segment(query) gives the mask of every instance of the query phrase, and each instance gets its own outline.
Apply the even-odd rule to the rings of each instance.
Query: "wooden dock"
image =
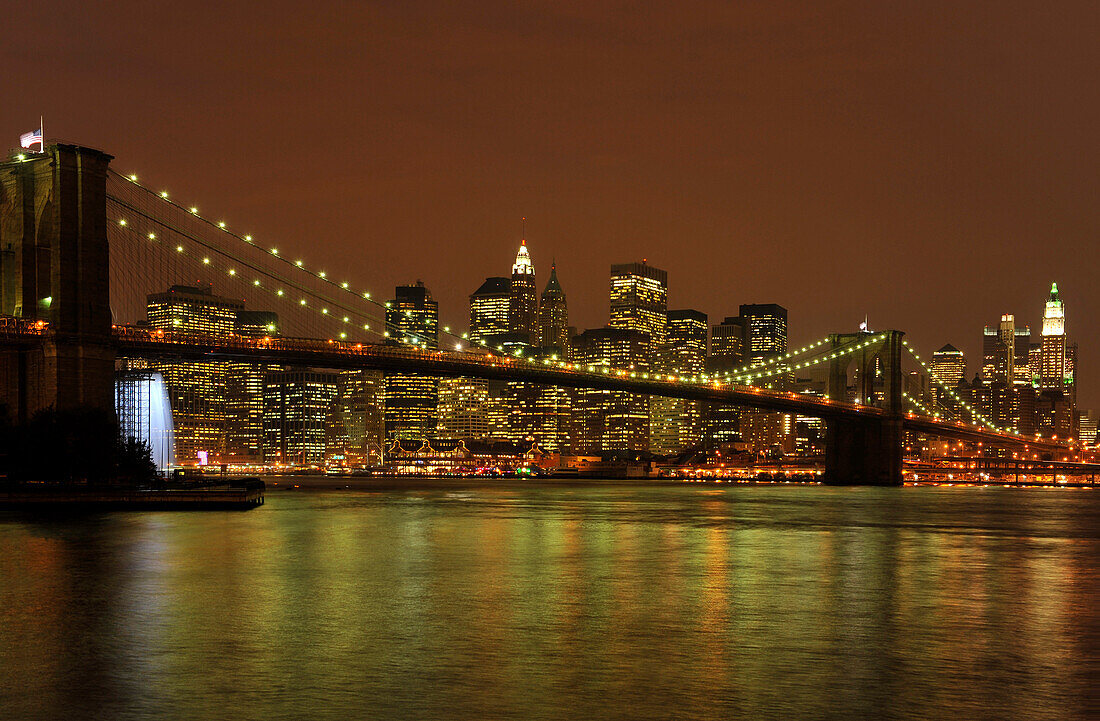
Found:
[[[142,489],[99,487],[69,487],[44,484],[27,484],[6,488],[0,487],[0,509],[55,510],[248,510],[264,504],[266,484],[258,479],[222,485],[192,488]]]

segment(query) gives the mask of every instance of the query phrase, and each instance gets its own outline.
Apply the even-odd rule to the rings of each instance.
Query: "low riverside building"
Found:
[[[386,450],[384,467],[389,472],[402,475],[409,474],[447,475],[454,474],[491,474],[515,472],[524,469],[544,468],[557,464],[557,454],[550,454],[542,450],[537,443],[515,443],[507,441],[489,441],[430,439],[415,440],[407,439],[394,439]]]

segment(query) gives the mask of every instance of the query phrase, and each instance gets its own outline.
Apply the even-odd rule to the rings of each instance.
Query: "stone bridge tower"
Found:
[[[113,383],[115,353],[112,345],[106,205],[106,180],[110,156],[94,149],[55,143],[40,154],[26,154],[24,161],[15,157],[0,164],[0,314],[49,323],[49,331],[38,345],[0,350],[0,396],[13,420],[25,420],[39,409],[54,408],[94,407],[114,410]]]

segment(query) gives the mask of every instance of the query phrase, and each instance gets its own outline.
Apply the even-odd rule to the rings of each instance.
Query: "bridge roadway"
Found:
[[[815,396],[719,382],[694,382],[688,377],[607,368],[569,364],[555,366],[542,361],[471,351],[448,351],[284,337],[252,338],[237,336],[212,336],[119,326],[114,329],[119,355],[147,358],[175,357],[193,360],[221,360],[315,366],[337,369],[364,369],[420,373],[444,377],[458,376],[518,381],[575,388],[591,388],[721,403],[828,419],[841,418],[864,420],[891,418],[891,414],[882,408],[854,404]],[[907,412],[901,416],[903,429],[925,434],[1004,447],[1064,452],[1066,445],[1022,437],[1018,435]]]
[[[1065,453],[1070,450],[1067,445],[1047,440],[1041,440],[909,412],[895,417],[885,409],[808,395],[712,381],[703,383],[686,377],[566,363],[554,366],[542,361],[505,356],[482,351],[448,351],[277,336],[257,338],[234,335],[214,335],[156,330],[126,326],[113,326],[112,333],[117,353],[123,357],[204,361],[229,361],[322,367],[340,370],[376,370],[423,374],[444,377],[473,377],[494,380],[508,380],[575,388],[590,388],[703,401],[797,414],[829,420],[838,419],[873,422],[899,419],[903,429],[929,435],[1008,448]],[[0,345],[27,348],[46,341],[51,335],[47,323],[0,317]]]

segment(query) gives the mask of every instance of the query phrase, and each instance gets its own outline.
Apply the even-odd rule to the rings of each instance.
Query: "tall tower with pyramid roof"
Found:
[[[556,275],[556,262],[551,267],[550,277],[542,294],[538,314],[539,336],[539,346],[544,347],[558,347],[563,353],[567,350],[568,338],[568,312],[565,294]]]
[[[509,299],[509,332],[528,334],[532,345],[537,344],[538,334],[538,307],[534,268],[524,238],[519,249],[512,269],[511,284]]]

